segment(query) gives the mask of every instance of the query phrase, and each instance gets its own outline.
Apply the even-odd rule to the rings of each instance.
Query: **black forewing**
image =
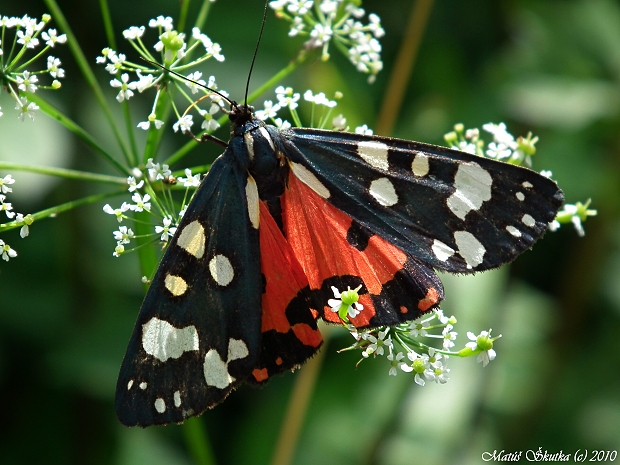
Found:
[[[235,162],[231,149],[227,150],[214,164],[197,191],[165,253],[143,303],[121,368],[116,391],[116,408],[118,417],[123,424],[144,426],[183,421],[186,417],[199,414],[221,401],[242,381],[249,376],[257,362],[260,349],[261,319],[261,286],[258,231],[251,226],[248,216],[245,188],[248,174]],[[186,227],[197,222],[203,227],[205,238],[204,254],[199,258],[178,245],[179,237]],[[223,287],[215,281],[209,265],[216,254],[227,257],[234,273],[232,280]],[[167,276],[180,276],[187,284],[187,290],[177,297],[166,286]],[[144,326],[154,318],[166,322],[153,326],[159,329],[158,339],[143,343]],[[221,369],[211,371],[210,376],[221,380],[223,374],[230,375],[229,381],[220,382],[220,387],[206,384],[204,366]],[[144,349],[154,345],[179,358],[151,355]],[[225,283],[230,277],[229,268],[220,280]],[[198,245],[195,241],[185,248],[192,250]],[[195,328],[198,350],[193,336]],[[173,288],[178,294],[182,287]],[[227,360],[232,352],[234,360]],[[210,361],[205,366],[205,356]]]
[[[453,272],[468,273],[497,267],[512,260],[543,235],[563,201],[563,194],[554,182],[531,170],[437,146],[390,138],[302,128],[279,132],[280,149],[290,161],[301,164],[313,173],[331,194],[328,201],[372,231],[435,268]],[[462,220],[454,214],[446,202],[456,192],[455,179],[458,169],[466,164],[470,166],[475,163],[491,176],[490,198],[479,207],[468,212]],[[388,148],[388,169],[378,168],[364,161],[358,152],[360,142],[384,143]],[[371,181],[386,177],[394,188],[399,202],[390,206],[381,205],[369,193]],[[412,171],[412,162],[419,153],[428,158],[428,174],[417,177]],[[481,250],[467,234],[458,236],[464,252],[460,253],[455,233],[464,231],[472,235],[485,249],[482,260],[473,267],[471,255]],[[443,247],[435,241],[439,241],[455,251],[447,258]],[[528,215],[526,226],[523,216]],[[469,263],[464,259],[469,254]]]

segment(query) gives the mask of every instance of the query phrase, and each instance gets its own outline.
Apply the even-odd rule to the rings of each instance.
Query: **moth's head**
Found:
[[[239,104],[233,103],[231,105],[231,109],[228,116],[233,126],[233,128],[241,126],[255,119],[254,114],[254,107],[246,104]]]

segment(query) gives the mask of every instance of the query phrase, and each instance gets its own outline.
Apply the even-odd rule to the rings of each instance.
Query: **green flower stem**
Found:
[[[24,69],[27,69],[30,65],[32,63],[39,59],[40,57],[44,56],[49,49],[49,45],[45,47],[41,50],[41,51],[31,58],[16,68],[15,68],[11,71],[15,72],[19,72]],[[41,71],[39,72],[34,72],[30,74],[43,74],[47,72],[48,71]],[[37,87],[41,87],[43,86],[39,86]]]
[[[324,342],[319,352],[304,365],[296,375],[295,382],[285,415],[271,463],[273,465],[289,465],[292,461],[293,456],[296,449],[304,419],[322,366],[327,349],[329,330],[322,331],[324,338]]]
[[[42,111],[59,122],[101,155],[107,161],[120,172],[127,176],[131,174],[129,169],[124,166],[120,163],[109,153],[88,133],[80,126],[72,120],[59,111],[45,100],[38,94],[29,94],[29,99],[37,104]]]
[[[126,178],[99,174],[61,168],[40,166],[28,165],[0,161],[0,170],[30,172],[40,174],[55,176],[68,179],[75,179],[85,181],[89,181],[109,184],[122,185],[126,185]]]
[[[178,31],[182,31],[184,30],[187,19],[188,11],[191,4],[191,0],[185,0],[187,1],[180,2],[180,9],[178,14],[177,27]]]
[[[116,50],[117,48],[114,31],[113,25],[109,8],[108,0],[101,0],[99,1],[105,32],[107,42],[112,49]]]
[[[110,108],[107,103],[106,99],[84,54],[79,45],[79,42],[73,33],[61,10],[55,0],[43,0],[62,31],[67,35],[67,44],[71,50],[75,60],[92,92],[102,109],[129,166],[135,166],[136,162],[132,158],[132,154],[124,139],[122,138],[120,130],[115,121]]]
[[[158,258],[155,247],[139,247],[138,254],[140,263],[140,267],[142,275],[152,277],[155,269],[158,263]],[[153,227],[150,220],[151,214],[146,211],[141,212],[137,212],[135,218],[140,222],[134,223],[136,235],[141,236],[137,241],[138,246],[140,246],[150,242],[147,238],[153,233]],[[145,292],[149,285],[145,284]]]
[[[204,421],[198,417],[192,417],[185,420],[182,426],[187,446],[194,460],[195,464],[200,465],[211,465],[216,463],[208,438],[208,434],[204,425]]]
[[[99,202],[104,199],[125,193],[127,189],[123,188],[122,190],[117,190],[110,192],[97,194],[82,198],[82,199],[75,200],[40,211],[31,215],[35,221],[50,217],[66,211],[68,211],[83,205],[94,204]],[[0,225],[0,231],[6,231],[19,228],[23,225],[14,221]]]
[[[196,18],[194,26],[199,28],[202,30],[205,23],[208,17],[209,13],[212,3],[210,0],[203,0],[201,8]]]
[[[391,73],[377,122],[375,133],[388,136],[392,133],[396,119],[399,115],[405,94],[416,59],[433,4],[433,0],[418,0],[412,3],[412,8],[404,37],[397,57],[394,61],[395,65]]]
[[[150,157],[154,159],[162,138],[164,134],[164,130],[157,130],[153,123],[148,130],[147,139],[143,156],[142,163],[146,164],[147,161]],[[167,92],[158,91],[157,103],[154,111],[156,115],[160,115],[161,121],[168,121],[172,107],[170,103],[170,94]]]
[[[132,155],[132,160],[134,160],[134,164],[131,166],[136,166],[138,158],[137,155],[138,151],[135,138],[136,129],[136,125],[132,121],[129,105],[129,101],[125,100],[122,103],[123,113],[128,137]]]

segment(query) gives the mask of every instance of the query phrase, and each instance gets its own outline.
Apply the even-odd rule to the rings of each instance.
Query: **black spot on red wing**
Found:
[[[315,297],[316,291],[311,291],[308,285],[306,287],[299,292],[296,297],[291,300],[285,311],[286,318],[291,326],[298,324],[304,323],[316,328],[316,321],[309,308],[316,308],[318,300]],[[330,298],[333,298],[333,292],[332,292]],[[326,299],[324,305],[326,305]]]
[[[362,295],[369,293],[365,285],[359,276],[349,275],[343,275],[341,276],[335,276],[325,279],[322,284],[321,288],[311,291],[311,295],[313,306],[323,316],[324,309],[327,305],[328,300],[335,298],[332,286],[337,288],[341,292],[346,290],[349,288],[354,289],[361,285],[361,287],[357,294]]]
[[[349,286],[352,290],[362,283],[361,289],[357,293],[361,296],[368,294],[374,307],[374,315],[365,323],[357,327],[370,328],[394,325],[416,319],[424,313],[437,307],[444,296],[442,283],[432,269],[409,256],[402,269],[396,272],[393,278],[383,285],[380,294],[369,294],[366,287],[358,276],[348,275],[331,277],[325,280],[320,289],[310,291],[314,307],[324,319],[328,300],[335,298],[331,286],[335,286],[340,291],[346,290]],[[425,312],[421,311],[419,307],[421,301],[424,301]]]
[[[311,310],[311,292],[309,287],[305,287],[291,301],[285,310],[285,314],[291,328],[286,332],[282,333],[272,329],[262,333],[261,352],[258,365],[246,381],[251,384],[265,384],[271,376],[294,370],[314,355],[322,344],[316,320]],[[305,341],[299,338],[299,329],[303,327],[306,333],[311,333],[312,341]]]
[[[431,305],[424,305],[427,311],[437,307],[444,296],[443,287],[437,275],[429,268],[409,256],[404,267],[395,274],[394,278],[383,285],[382,292],[378,295],[370,295],[375,306],[376,315],[370,320],[370,327],[393,325],[418,318],[424,313],[418,307],[419,303],[431,295],[436,302]]]
[[[358,250],[363,251],[367,248],[369,240],[373,235],[372,231],[354,220],[349,228],[347,232],[347,242]]]
[[[257,379],[254,374],[250,375],[246,380],[247,383],[257,385],[266,383],[271,376],[278,375],[293,370],[301,365],[314,355],[318,349],[314,347],[303,344],[296,336],[292,330],[285,333],[280,333],[274,330],[270,330],[262,334],[262,349],[259,366],[255,369],[261,374],[261,379]]]

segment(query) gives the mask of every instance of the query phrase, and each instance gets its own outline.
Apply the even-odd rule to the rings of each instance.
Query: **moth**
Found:
[[[553,181],[528,169],[437,146],[391,138],[305,128],[281,130],[256,118],[252,106],[230,102],[231,139],[197,190],[160,263],[145,298],[121,368],[116,391],[116,411],[121,422],[127,426],[178,423],[220,403],[241,383],[261,385],[274,375],[295,369],[318,351],[323,340],[316,324],[318,317],[330,322],[342,322],[327,304],[334,291],[359,288],[359,302],[364,309],[349,321],[357,328],[388,326],[415,319],[438,307],[445,293],[435,270],[467,274],[500,267],[531,247],[544,233],[563,202],[563,193]]]

